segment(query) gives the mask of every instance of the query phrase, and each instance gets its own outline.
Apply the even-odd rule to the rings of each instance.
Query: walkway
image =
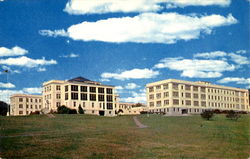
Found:
[[[143,124],[138,120],[136,116],[134,116],[133,119],[135,123],[138,127],[139,128],[146,128],[149,127]]]

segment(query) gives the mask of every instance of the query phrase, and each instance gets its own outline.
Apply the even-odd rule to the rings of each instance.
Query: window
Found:
[[[193,86],[193,91],[198,91],[198,87],[197,86]]]
[[[26,102],[29,102],[29,100],[30,99],[26,98]]]
[[[102,103],[99,103],[100,110],[102,107]]]
[[[19,108],[23,108],[23,104],[19,104]]]
[[[153,87],[149,87],[149,92],[153,92],[154,90],[154,88]]]
[[[23,98],[19,98],[19,102],[23,102]]]
[[[37,109],[37,105],[35,105],[35,109]]]
[[[30,102],[33,102],[33,99],[31,97]]]
[[[154,107],[154,102],[151,102],[149,103],[150,107]]]
[[[168,89],[168,84],[164,84],[163,87],[163,89]]]
[[[96,94],[90,94],[90,100],[92,101],[96,101]]]
[[[81,93],[81,100],[87,100],[87,94],[83,93]]]
[[[60,106],[60,102],[56,102],[56,106],[59,107]]]
[[[206,99],[206,95],[205,94],[201,94],[201,99]]]
[[[159,85],[157,86],[156,87],[157,90],[161,89],[161,85]]]
[[[169,92],[164,92],[164,98],[167,97],[169,97]]]
[[[179,97],[179,93],[177,92],[173,92],[173,97]]]
[[[71,91],[78,91],[78,86],[76,85],[71,85]]]
[[[198,101],[194,101],[194,106],[199,106],[199,102]]]
[[[23,111],[19,111],[19,114],[23,114]]]
[[[161,101],[157,101],[156,104],[157,107],[160,107],[161,105]]]
[[[98,93],[104,93],[104,88],[98,88]]]
[[[187,100],[185,101],[186,105],[190,106],[191,104],[191,100]]]
[[[107,96],[107,101],[112,102],[113,100],[112,95],[107,95],[106,98]]]
[[[185,90],[189,90],[187,91],[191,90],[191,86],[189,85],[185,85]]]
[[[113,109],[113,104],[111,103],[107,103],[107,109]]]
[[[193,97],[196,99],[199,98],[198,94],[196,93],[194,95],[193,93]]]
[[[68,85],[65,86],[65,90],[67,93],[68,89]]]
[[[39,105],[39,109],[41,109],[41,105]]]
[[[65,93],[65,100],[68,100],[68,93]]]
[[[179,104],[179,100],[178,99],[174,99],[173,102],[174,105],[178,105]]]
[[[113,94],[113,90],[111,88],[107,88],[106,91],[107,94]]]
[[[98,101],[104,101],[104,95],[98,95]]]
[[[157,93],[156,96],[157,99],[161,98],[161,93]]]
[[[201,92],[205,93],[206,91],[205,92],[205,87],[202,87],[200,88]]]
[[[96,87],[90,87],[90,92],[91,92],[95,93],[96,91]]]
[[[41,99],[39,99],[40,104],[41,103]]]
[[[30,106],[31,110],[33,107],[31,104]]]
[[[74,107],[76,107],[76,102],[73,102]]]
[[[26,108],[29,108],[29,105],[27,103]]]
[[[61,98],[61,94],[56,94],[56,99],[60,99]]]
[[[58,85],[56,86],[56,90],[60,90],[61,87]]]
[[[37,99],[35,99],[36,104],[37,103]]]
[[[169,100],[164,100],[164,105],[169,105]]]
[[[92,114],[94,114],[94,110],[92,110]]]
[[[152,99],[150,100],[154,99],[154,94],[150,94],[152,95],[149,95],[149,99]]]
[[[85,102],[83,102],[83,107],[85,107]]]
[[[87,92],[87,86],[82,86],[80,87],[81,91],[82,92]]]
[[[185,93],[186,98],[191,98],[191,93]]]
[[[173,83],[172,87],[174,88],[172,89],[178,90],[178,84]]]
[[[206,107],[206,103],[207,102],[203,101],[201,102],[201,106]]]
[[[78,93],[71,93],[71,99],[74,100],[78,100]]]

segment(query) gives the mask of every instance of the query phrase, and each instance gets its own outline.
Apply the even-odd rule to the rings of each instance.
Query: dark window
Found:
[[[90,87],[90,92],[96,92],[96,87]]]
[[[87,86],[81,86],[81,92],[87,92]]]
[[[113,109],[113,104],[111,103],[107,103],[107,109]]]
[[[71,93],[71,99],[74,100],[78,100],[78,93]]]
[[[71,91],[78,91],[78,86],[76,85],[71,85]]]
[[[98,93],[104,93],[104,88],[98,88]]]
[[[58,84],[56,87],[56,90],[60,90],[60,86]]]
[[[107,88],[106,90],[107,94],[112,94],[113,92],[111,88]]]
[[[87,94],[81,93],[81,100],[87,100]]]
[[[65,86],[65,91],[68,91],[68,86],[69,85]]]
[[[98,101],[104,101],[104,95],[98,95]]]
[[[65,96],[65,100],[68,100],[68,93],[66,93]]]
[[[19,108],[23,108],[23,104],[19,104]]]
[[[90,94],[90,100],[92,101],[96,101],[96,94]]]
[[[23,98],[19,98],[19,102],[23,102]]]
[[[112,95],[107,95],[106,98],[107,96],[107,101],[112,102],[113,100]]]

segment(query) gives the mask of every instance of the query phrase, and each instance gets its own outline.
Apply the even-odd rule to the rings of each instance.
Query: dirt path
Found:
[[[138,127],[139,128],[146,128],[149,127],[143,124],[138,120],[136,116],[134,116],[133,119],[135,123]]]
[[[44,114],[48,117],[50,118],[54,118],[56,117],[52,114]]]

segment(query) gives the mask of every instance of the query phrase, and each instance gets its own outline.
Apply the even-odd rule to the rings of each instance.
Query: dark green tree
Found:
[[[83,108],[79,105],[78,110],[79,115],[80,114],[84,114],[84,112]]]
[[[2,116],[6,116],[9,109],[9,105],[6,103],[2,101],[0,101],[0,115]]]
[[[207,120],[209,120],[213,117],[214,113],[212,110],[205,110],[205,111],[201,113],[201,117]]]
[[[237,122],[238,118],[240,118],[240,117],[239,113],[236,112],[232,110],[228,111],[228,112],[226,116],[228,119],[235,120],[236,120]]]

